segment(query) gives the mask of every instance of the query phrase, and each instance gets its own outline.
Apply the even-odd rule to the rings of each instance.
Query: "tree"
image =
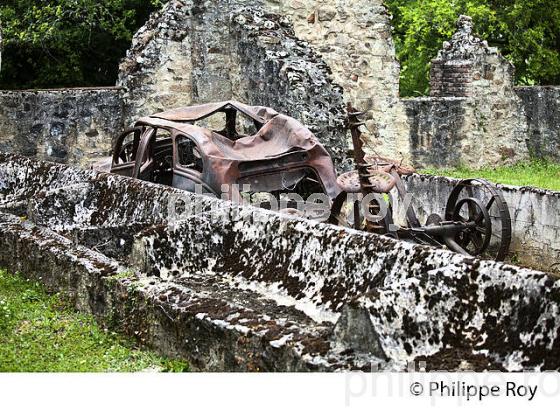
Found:
[[[3,68],[0,74],[0,88],[23,88],[108,85],[115,83],[119,62],[129,45],[133,34],[155,8],[160,5],[160,0],[145,1],[137,0],[3,0],[0,10],[0,20],[3,26],[4,47],[3,54]]]
[[[501,0],[491,0],[498,16],[504,25],[504,36],[506,40],[501,48],[505,55],[517,66],[517,78],[520,84],[540,84],[545,85],[560,84],[560,3],[556,0],[517,0],[513,2]]]
[[[402,66],[401,79],[401,95],[406,96],[426,94],[429,90],[429,73],[430,61],[436,56],[444,41],[449,40],[455,30],[455,21],[460,14],[466,14],[473,17],[475,29],[479,36],[500,49],[506,58],[513,62],[517,68],[516,77],[519,84],[558,84],[560,80],[560,3],[556,0],[386,0],[386,4],[393,15],[394,34],[397,54]]]

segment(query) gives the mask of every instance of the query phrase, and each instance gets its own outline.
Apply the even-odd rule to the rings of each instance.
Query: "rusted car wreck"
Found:
[[[270,193],[279,198],[282,193],[299,193],[304,202],[306,194],[325,193],[328,204],[327,215],[323,220],[331,223],[438,247],[446,247],[459,253],[502,260],[506,257],[511,241],[511,221],[507,206],[500,192],[492,184],[482,180],[464,180],[458,182],[447,202],[444,215],[431,214],[422,226],[412,206],[407,206],[404,226],[396,225],[393,216],[393,198],[390,194],[395,187],[399,199],[406,204],[407,193],[402,178],[415,170],[390,159],[365,155],[361,133],[360,113],[349,107],[348,126],[352,133],[356,170],[337,176],[331,156],[309,129],[296,120],[266,107],[246,105],[238,102],[230,101],[177,109],[141,118],[117,139],[112,157],[96,169],[196,192],[213,194],[224,199],[241,202],[243,193]],[[296,202],[280,210],[304,216]],[[474,197],[473,186],[481,187],[482,196]]]
[[[309,130],[296,120],[266,107],[254,107],[231,101],[177,109],[141,118],[135,124],[134,128],[128,130],[117,139],[110,164],[106,163],[103,170],[122,175],[167,185],[194,192],[197,185],[201,186],[204,193],[210,193],[232,200],[240,200],[240,187],[247,186],[253,192],[283,192],[305,183],[312,184],[334,200],[341,192],[336,180],[336,174],[330,155]]]

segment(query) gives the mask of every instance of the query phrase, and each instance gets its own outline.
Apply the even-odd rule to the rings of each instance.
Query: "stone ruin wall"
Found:
[[[310,44],[328,64],[332,72],[333,80],[343,88],[345,102],[349,102],[356,108],[367,113],[365,136],[368,143],[366,149],[371,153],[376,152],[384,156],[396,157],[410,163],[412,159],[408,140],[409,128],[404,106],[399,96],[399,86],[400,66],[396,58],[392,35],[391,18],[381,0],[331,0],[327,1],[307,0],[290,1],[274,0],[264,0],[270,7],[292,19],[296,35]]]
[[[349,138],[343,128],[345,103],[350,102],[358,108],[368,111],[368,149],[412,162],[416,167],[469,165],[474,166],[492,165],[526,159],[530,156],[560,160],[560,87],[513,87],[513,68],[497,51],[475,36],[468,20],[463,20],[457,32],[432,63],[432,97],[401,99],[398,93],[399,68],[391,37],[390,18],[380,0],[326,1],[230,0],[218,3],[204,0],[174,0],[153,16],[135,36],[130,51],[122,63],[118,83],[123,89],[22,91],[0,91],[0,150],[56,161],[85,165],[110,152],[111,140],[138,116],[179,106],[218,100],[236,99],[252,104],[270,105],[299,119],[313,130],[332,153],[340,169],[350,168]]]
[[[560,276],[560,193],[537,188],[502,185],[498,185],[503,196],[508,206],[511,217],[512,229],[512,239],[507,260],[514,264],[541,270]],[[450,195],[459,180],[446,177],[422,175],[412,175],[405,178],[405,185],[407,190],[412,196],[412,204],[421,223],[425,224],[429,215],[434,214],[443,215]],[[399,198],[394,198],[397,220],[401,224],[405,223],[399,202]],[[473,188],[473,195],[480,198],[484,197],[479,188]]]
[[[381,0],[324,2],[312,1],[295,2],[237,0],[219,3],[198,1],[169,4],[164,12],[154,15],[135,37],[131,51],[121,66],[119,84],[129,91],[126,95],[130,118],[174,106],[236,98],[253,105],[264,104],[294,116],[310,127],[332,151],[341,153],[348,142],[337,128],[342,126],[342,114],[337,94],[343,90],[344,103],[350,102],[357,108],[368,112],[367,131],[368,149],[384,155],[395,155],[409,161],[408,122],[399,95],[399,68],[391,36],[390,18]],[[250,24],[245,28],[234,15],[241,6],[262,6],[261,11],[278,13],[274,18],[267,18],[263,24],[272,24],[276,18],[283,33],[279,36],[274,26],[251,42],[246,42],[254,30]],[[294,33],[297,38],[308,42],[311,47],[293,38]],[[245,13],[241,20],[254,20]],[[337,114],[328,113],[329,109]]]
[[[529,152],[532,156],[551,160],[560,161],[560,87],[546,86],[541,87],[516,87],[515,91],[523,103],[528,126],[528,131],[527,135]]]
[[[243,209],[158,185],[0,154],[0,263],[43,281],[51,290],[65,292],[80,310],[92,312],[101,321],[138,337],[139,342],[173,356],[186,357],[199,370],[359,370],[378,361],[382,368],[403,370],[407,359],[426,359],[432,369],[560,369],[559,279],[543,273],[287,217],[257,209]],[[386,16],[370,27],[354,24],[360,16],[348,16],[348,32],[340,27],[343,17],[335,6],[336,14],[325,3],[293,2],[279,16],[243,7],[249,2],[176,1],[167,5],[169,13],[155,15],[135,37],[133,47],[123,63],[119,82],[123,89],[0,93],[0,150],[21,151],[29,156],[85,164],[87,158],[108,152],[112,131],[128,125],[134,116],[211,99],[237,98],[252,103],[262,102],[293,114],[312,127],[339,159],[348,155],[345,134],[328,134],[340,125],[344,100],[359,104],[361,77],[343,78],[346,68],[333,65],[335,60],[356,62],[328,38],[323,51],[320,37],[313,38],[311,31],[338,30],[349,34],[353,25],[368,31],[375,27],[386,34]],[[449,96],[446,92],[422,99],[399,100],[394,78],[387,74],[398,69],[391,43],[378,52],[388,58],[379,78],[389,78],[389,83],[368,77],[366,64],[358,63],[362,77],[387,88],[378,93],[394,103],[385,119],[372,115],[381,135],[397,129],[407,136],[401,144],[416,164],[461,164],[474,152],[464,152],[465,145],[523,125],[522,121],[508,125],[508,109],[518,113],[515,118],[526,118],[532,152],[557,155],[559,88],[513,89],[509,84],[502,92],[484,71],[480,79],[469,76],[462,78],[467,84],[452,91],[460,96]],[[560,250],[549,240],[557,231],[557,193],[510,190],[511,203],[525,211],[513,214],[515,229],[525,229],[557,261]],[[225,213],[222,219],[212,219],[213,212],[187,215],[185,221],[170,230],[161,226],[171,195],[201,201],[204,211],[215,205]],[[442,194],[436,198],[433,179],[407,182],[424,196],[423,202],[437,207],[446,188],[446,181],[437,184]],[[482,93],[481,103],[508,100],[503,107],[494,106],[488,133],[481,124],[487,112],[476,113],[476,93]],[[292,15],[296,35],[309,36],[310,48],[296,37],[283,13]],[[534,225],[521,227],[537,208],[552,219],[537,217]],[[465,354],[466,362],[449,360],[450,352]],[[493,54],[485,51],[480,61],[485,65]],[[389,117],[407,116],[390,124]],[[526,112],[516,111],[524,103]]]
[[[125,116],[127,124],[131,125],[139,117],[181,106],[188,106],[193,104],[195,91],[192,87],[193,63],[191,56],[192,49],[191,38],[188,34],[188,27],[185,22],[189,17],[186,9],[178,7],[174,3],[166,5],[165,9],[152,15],[146,24],[137,32],[133,38],[131,47],[119,67],[119,76],[117,83],[125,90],[123,95],[126,106]],[[152,40],[157,36],[157,41]]]
[[[77,309],[93,313],[103,325],[137,338],[138,342],[170,356],[186,358],[195,369],[211,371],[307,371],[373,370],[404,370],[411,361],[424,362],[429,370],[506,370],[510,371],[553,370],[560,369],[560,280],[544,273],[413,244],[222,201],[116,175],[90,171],[0,153],[0,263],[11,271],[23,271],[29,278],[42,281],[50,290],[62,292]],[[170,201],[189,204],[177,219],[169,211]]]
[[[0,152],[12,152],[49,161],[74,163],[86,167],[97,158],[107,155],[111,151],[112,140],[123,127],[123,103],[120,88],[107,88],[15,91],[0,91]]]
[[[560,87],[514,87],[514,66],[503,57],[496,48],[491,47],[474,34],[471,19],[462,15],[458,21],[458,30],[449,42],[444,43],[443,48],[432,62],[431,75],[431,97],[403,99],[410,124],[410,139],[413,162],[419,167],[449,167],[463,165],[474,167],[492,166],[511,163],[533,157],[560,161]]]
[[[437,57],[432,61],[431,76],[431,99],[412,100],[408,104],[412,122],[418,122],[414,115],[422,112],[422,105],[434,106],[437,113],[421,119],[422,123],[415,128],[417,134],[412,137],[415,162],[419,165],[427,166],[434,165],[442,166],[465,165],[473,167],[511,163],[529,158],[527,122],[523,104],[514,89],[514,67],[495,49],[474,35],[471,17],[461,16],[457,23],[457,31],[449,42],[445,42]],[[425,130],[444,131],[434,138]]]

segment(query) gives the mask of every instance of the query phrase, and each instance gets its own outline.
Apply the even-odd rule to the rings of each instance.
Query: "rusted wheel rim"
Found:
[[[490,243],[482,256],[485,256],[502,262],[508,254],[511,243],[512,234],[511,217],[507,204],[500,191],[496,186],[485,180],[481,179],[466,179],[458,182],[451,192],[446,206],[445,215],[445,220],[454,220],[454,213],[458,203],[463,198],[468,197],[473,198],[476,194],[474,188],[479,188],[477,199],[487,210],[491,221],[492,229]]]

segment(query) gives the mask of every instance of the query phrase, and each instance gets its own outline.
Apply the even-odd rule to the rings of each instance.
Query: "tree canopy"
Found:
[[[0,4],[0,19],[3,29],[4,46],[0,76],[0,88],[26,88],[112,85],[116,81],[119,60],[124,56],[134,32],[147,20],[149,14],[165,0],[3,0]],[[449,39],[455,31],[455,22],[460,13],[473,16],[476,32],[491,45],[498,46],[504,55],[514,63],[517,69],[518,84],[560,84],[560,0],[384,0],[393,15],[394,35],[397,52],[402,67],[401,90],[403,97],[428,93],[430,60],[435,57],[443,42]]]
[[[455,23],[460,13],[473,17],[475,29],[478,35],[491,45],[499,48],[504,56],[516,65],[516,79],[519,85],[539,85],[560,84],[560,2],[556,0],[384,0],[393,16],[394,36],[397,54],[402,66],[401,79],[401,95],[406,96],[425,94],[429,91],[429,73],[430,61],[435,57],[443,42],[449,39],[455,31]]]
[[[160,5],[160,0],[2,0],[0,7],[0,19],[3,31],[3,63],[0,75],[0,89],[81,86],[93,86],[114,84],[117,74],[118,64],[129,46],[133,34],[147,19],[150,12]]]

